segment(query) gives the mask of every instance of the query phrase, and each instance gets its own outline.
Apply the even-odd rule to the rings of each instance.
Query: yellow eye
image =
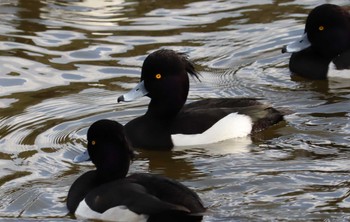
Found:
[[[91,143],[93,145],[97,144],[95,143],[97,142],[93,140]]]
[[[162,75],[161,77],[161,74],[156,74],[155,77],[157,79],[161,79]]]
[[[324,26],[321,25],[321,27],[320,25],[318,29],[321,31],[323,31],[325,29]]]

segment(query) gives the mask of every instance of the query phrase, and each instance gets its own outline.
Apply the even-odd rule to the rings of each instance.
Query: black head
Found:
[[[311,44],[313,49],[324,56],[330,57],[334,57],[343,52],[350,49],[350,14],[346,10],[339,6],[331,4],[324,4],[317,7],[312,10],[309,15],[306,22],[305,31]]]
[[[181,102],[181,108],[185,102],[187,98],[189,87],[189,81],[188,74],[197,78],[198,80],[198,74],[194,67],[193,63],[191,62],[185,54],[176,52],[172,50],[165,49],[161,49],[150,54],[145,60],[142,67],[141,82],[143,79],[146,90],[147,89],[148,95],[153,101],[160,100],[158,101],[170,100],[174,103],[178,103]]]
[[[115,121],[109,120],[99,120],[92,124],[88,130],[87,136],[88,144],[88,152],[92,162],[94,163],[97,169],[98,175],[100,179],[105,181],[112,180],[125,177],[128,171],[130,162],[133,157],[133,151],[131,150],[124,133],[124,130],[122,125]]]

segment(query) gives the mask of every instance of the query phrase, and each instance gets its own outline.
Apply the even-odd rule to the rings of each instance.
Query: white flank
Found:
[[[214,143],[225,140],[234,138],[243,137],[249,135],[252,129],[253,122],[249,116],[236,113],[232,113],[228,115],[221,119],[210,128],[201,134],[172,134],[172,140],[175,146],[188,146],[208,144]]]
[[[148,218],[148,216],[140,214],[137,214],[129,210],[128,210],[126,206],[120,206],[114,207],[109,209],[103,213],[99,213],[92,210],[90,208],[86,203],[84,199],[83,201],[81,201],[77,209],[76,210],[75,215],[77,219],[91,219],[107,221],[134,222],[146,222]]]
[[[335,65],[332,61],[329,66],[328,75],[327,73],[328,77],[333,78],[343,78],[350,79],[350,70],[348,69],[341,70],[337,70]]]

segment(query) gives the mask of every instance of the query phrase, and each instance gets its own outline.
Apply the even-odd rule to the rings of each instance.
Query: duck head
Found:
[[[162,49],[154,52],[147,56],[142,66],[141,77],[140,83],[133,89],[129,92],[119,97],[117,102],[124,101],[131,101],[143,96],[147,96],[151,98],[151,101],[149,106],[148,113],[153,113],[157,112],[157,116],[168,115],[176,115],[186,101],[189,89],[189,82],[188,73],[198,79],[198,74],[195,69],[193,64],[185,54],[166,49]]]
[[[329,58],[333,58],[338,55],[350,48],[350,14],[346,10],[339,6],[331,4],[323,4],[313,9],[309,14],[307,18],[305,27],[305,31],[302,37],[296,41],[286,46],[282,50],[282,52],[297,52],[309,47],[316,52],[324,57]]]

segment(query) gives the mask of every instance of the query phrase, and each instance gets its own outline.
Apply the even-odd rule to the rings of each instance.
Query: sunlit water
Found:
[[[168,152],[138,150],[137,156],[131,168],[131,172],[147,172],[158,173],[179,180],[196,191],[209,209],[203,221],[269,221],[274,220],[307,221],[350,221],[350,155],[349,134],[350,80],[334,79],[313,82],[291,77],[287,67],[289,55],[280,54],[280,50],[283,45],[297,38],[302,32],[307,13],[317,5],[326,2],[349,6],[348,0],[330,1],[317,0],[303,1],[272,1],[262,0],[240,1],[184,1],[62,0],[0,0],[0,60],[1,64],[0,81],[0,220],[34,220],[65,221],[75,219],[66,211],[65,202],[68,190],[73,181],[84,172],[92,169],[91,164],[79,165],[72,163],[72,158],[86,147],[86,131],[90,124],[99,119],[107,118],[116,120],[124,124],[145,112],[149,100],[145,98],[131,103],[117,104],[117,97],[133,87],[138,81],[142,62],[149,53],[160,48],[170,48],[187,53],[196,63],[202,74],[201,82],[192,79],[188,102],[207,97],[258,97],[286,113],[286,121],[251,138],[244,138],[198,147],[187,147]]]

